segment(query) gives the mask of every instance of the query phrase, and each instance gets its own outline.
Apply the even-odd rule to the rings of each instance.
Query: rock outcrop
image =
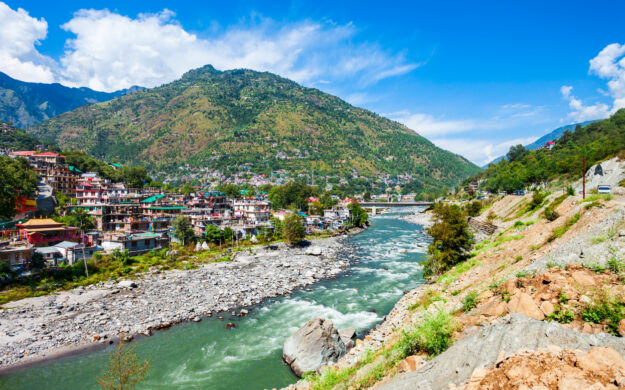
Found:
[[[300,377],[306,372],[315,371],[325,365],[335,364],[347,351],[346,347],[338,331],[333,325],[332,321],[320,318],[315,318],[310,320],[300,329],[285,341],[283,349],[283,359],[291,368],[294,373]]]

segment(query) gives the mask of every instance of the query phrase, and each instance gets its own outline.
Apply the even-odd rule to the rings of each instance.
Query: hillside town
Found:
[[[14,219],[0,222],[0,260],[9,264],[14,271],[29,272],[29,261],[35,253],[42,256],[46,266],[59,267],[90,259],[95,253],[111,253],[116,250],[127,251],[129,257],[170,247],[171,242],[179,242],[174,233],[173,223],[176,218],[183,217],[188,221],[199,246],[208,249],[207,231],[216,228],[229,234],[232,241],[243,240],[258,243],[258,236],[274,232],[277,221],[283,221],[290,211],[274,209],[266,192],[258,191],[252,196],[242,189],[239,196],[234,197],[215,190],[199,190],[186,194],[166,192],[157,188],[131,188],[125,182],[114,183],[93,172],[82,172],[74,166],[65,163],[65,157],[57,152],[12,151],[7,154],[13,158],[25,158],[37,174],[38,180],[36,194],[23,194],[16,199]],[[343,231],[351,216],[347,206],[355,199],[333,197],[334,206],[318,214],[299,211],[307,234],[329,231],[336,232]],[[79,226],[70,226],[51,217],[72,213],[87,215],[92,225],[88,231]],[[309,205],[318,202],[318,198],[311,197],[306,200]],[[59,205],[60,196],[66,199],[66,205]],[[120,164],[111,164],[115,168],[121,168]]]

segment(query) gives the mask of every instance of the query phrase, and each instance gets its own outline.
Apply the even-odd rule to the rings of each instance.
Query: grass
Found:
[[[441,295],[437,292],[429,288],[423,293],[423,294],[419,296],[415,302],[409,306],[408,305],[408,310],[413,311],[419,308],[427,309],[433,303],[439,301],[444,301]]]
[[[523,278],[534,274],[534,272],[526,271],[520,271],[515,274],[515,277],[519,278]]]
[[[616,274],[620,274],[621,272],[625,270],[625,262],[622,260],[615,257],[611,257],[608,261],[608,266],[607,268],[611,271]]]
[[[593,202],[601,200],[608,201],[612,199],[612,196],[609,194],[594,194],[587,196],[583,201],[582,199],[581,203],[586,203]]]
[[[610,228],[606,233],[606,234],[592,238],[590,241],[592,246],[593,245],[597,245],[602,243],[615,237],[616,233],[616,229],[612,228]]]
[[[567,309],[563,308],[557,303],[554,307],[554,311],[546,317],[546,321],[555,321],[561,323],[571,323],[574,319],[574,314]]]
[[[478,298],[478,294],[476,291],[472,291],[474,292],[471,292],[466,296],[462,299],[463,309],[466,312],[468,312],[475,308],[479,302]]]
[[[573,225],[579,221],[580,217],[581,217],[579,213],[576,213],[574,216],[566,221],[565,224],[553,230],[552,235],[548,237],[547,242],[551,242],[565,234]]]
[[[374,352],[368,351],[355,365],[339,370],[330,367],[317,374],[312,373],[306,374],[304,378],[310,382],[310,390],[350,389],[363,389],[371,387],[391,371],[406,357],[417,354],[426,354],[431,358],[445,351],[453,342],[453,333],[455,329],[453,318],[448,312],[440,311],[434,314],[426,315],[422,321],[412,329],[402,332],[398,341],[389,348]]]
[[[455,281],[458,277],[472,268],[481,265],[482,263],[476,259],[473,258],[457,264],[453,267],[437,278],[436,283],[441,284],[448,285]]]
[[[582,315],[583,321],[599,324],[605,322],[607,323],[610,333],[614,335],[619,335],[618,330],[619,324],[622,319],[625,318],[625,309],[621,297],[612,294],[607,290],[600,290],[595,295],[590,305],[583,311]]]

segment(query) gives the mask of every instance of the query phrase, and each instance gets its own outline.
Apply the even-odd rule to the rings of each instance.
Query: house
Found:
[[[70,265],[83,260],[83,254],[85,259],[91,259],[95,253],[103,250],[103,248],[99,246],[92,246],[86,247],[82,244],[79,244],[65,241],[54,246],[59,250],[64,260],[65,258]]]
[[[124,234],[104,234],[102,241],[102,247],[105,252],[110,253],[117,249],[120,250],[128,250],[131,255],[137,255],[148,252],[154,249],[158,249],[167,248],[169,245],[169,237],[165,234],[146,232],[148,233]]]
[[[267,201],[252,199],[238,199],[233,202],[234,218],[241,218],[245,222],[253,225],[266,224],[272,216],[271,211],[270,203]]]
[[[25,265],[27,263],[35,249],[35,247],[25,242],[21,241],[13,243],[5,242],[0,243],[0,262],[7,262],[11,266]]]
[[[38,247],[54,245],[63,241],[81,242],[81,237],[76,227],[66,227],[64,223],[59,223],[49,218],[44,218],[42,219],[31,219],[21,224],[17,224],[16,227],[19,228],[20,235],[26,239],[28,243]]]

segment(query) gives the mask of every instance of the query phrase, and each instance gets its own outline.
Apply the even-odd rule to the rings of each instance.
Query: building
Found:
[[[64,223],[60,223],[48,218],[44,218],[42,219],[31,219],[21,224],[17,224],[16,226],[19,230],[21,237],[27,240],[28,243],[37,247],[47,246],[51,246],[64,241],[81,242],[81,237],[76,227],[66,227]]]
[[[266,201],[251,199],[238,199],[233,202],[234,217],[242,219],[245,224],[260,225],[267,224],[272,216],[270,203]]]
[[[104,234],[102,241],[102,247],[105,252],[110,253],[116,250],[128,250],[130,255],[137,255],[148,252],[155,249],[167,248],[169,245],[169,239],[167,234],[163,234],[147,232],[148,233],[126,234]]]

